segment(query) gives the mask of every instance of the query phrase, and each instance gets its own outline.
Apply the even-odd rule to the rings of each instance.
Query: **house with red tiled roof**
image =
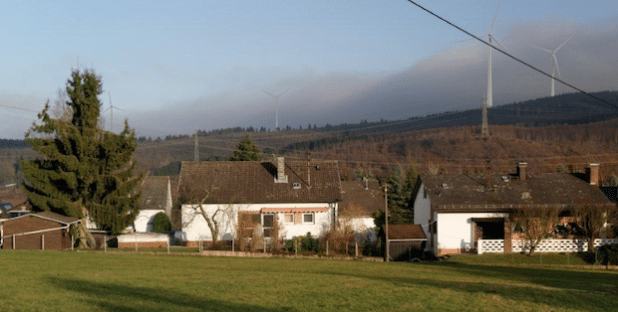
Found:
[[[314,237],[318,237],[331,229],[335,224],[338,214],[338,203],[342,197],[339,169],[337,162],[324,160],[286,161],[283,157],[277,157],[274,161],[212,162],[182,162],[178,186],[178,194],[181,205],[181,229],[176,236],[189,246],[214,240],[207,218],[219,227],[218,240],[231,240],[257,234],[269,239],[276,235],[281,239],[290,239],[297,236],[304,236],[309,233]]]
[[[615,204],[599,189],[599,166],[592,163],[588,175],[580,176],[564,173],[526,174],[527,163],[519,163],[517,174],[509,175],[461,174],[446,174],[424,175],[418,179],[412,195],[414,202],[414,222],[420,225],[428,236],[427,248],[437,255],[467,252],[488,252],[487,242],[491,243],[491,252],[509,252],[522,251],[521,241],[515,241],[516,224],[510,220],[510,216],[516,209],[540,209],[552,207],[566,210],[581,203],[584,197],[588,205],[603,206],[615,210]],[[580,251],[585,244],[580,242],[569,251]],[[542,248],[536,250],[543,252]]]

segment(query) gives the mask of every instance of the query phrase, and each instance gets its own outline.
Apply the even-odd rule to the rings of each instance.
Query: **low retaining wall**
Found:
[[[545,239],[536,247],[535,252],[584,252],[588,251],[587,239]],[[478,240],[478,254],[489,253],[504,253],[504,240]],[[530,248],[525,240],[512,240],[512,252],[527,252]],[[607,244],[618,243],[618,239],[596,239],[593,246],[598,247]]]
[[[150,233],[134,233],[132,234],[127,234],[121,235],[117,237],[118,241],[118,248],[133,248],[137,246],[137,248],[148,248],[167,247],[170,239],[168,234]]]

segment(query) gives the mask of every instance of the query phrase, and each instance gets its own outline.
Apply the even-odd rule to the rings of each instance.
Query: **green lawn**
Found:
[[[510,255],[509,261],[494,255],[452,257],[449,261],[416,264],[314,259],[204,257],[199,256],[24,251],[0,251],[2,291],[0,291],[0,311],[303,311],[446,311],[614,311],[618,305],[618,272],[593,269],[577,269],[553,264],[543,265],[524,262],[535,260],[519,255]]]

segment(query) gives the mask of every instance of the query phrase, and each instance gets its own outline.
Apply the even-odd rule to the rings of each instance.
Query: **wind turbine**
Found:
[[[488,53],[488,72],[487,87],[486,106],[489,108],[493,106],[493,93],[492,70],[492,55],[493,45],[492,41],[494,41],[504,50],[508,52],[508,50],[493,36],[493,32],[499,9],[501,5],[498,5],[496,12],[493,18],[487,35],[482,37],[487,37],[490,45],[488,48],[489,49]]]
[[[263,90],[262,91],[275,99],[276,109],[276,120],[275,129],[277,130],[279,129],[278,116],[278,98],[288,91],[290,90],[288,88],[287,90],[276,96]]]
[[[488,64],[487,87],[487,93],[485,99],[487,108],[493,107],[493,96],[492,61],[492,56],[494,47],[492,42],[494,42],[503,50],[510,54],[510,52],[494,37],[493,32],[500,7],[499,3],[490,25],[489,30],[487,34],[479,37],[480,38],[487,38],[489,43],[488,50]],[[473,38],[464,40],[458,42],[461,42],[471,40]]]
[[[109,109],[110,113],[110,131],[113,132],[113,110],[114,108],[122,111],[126,111],[118,107],[116,107],[112,105],[111,96],[110,92],[108,90],[109,101],[110,99],[110,107],[103,111],[103,113],[107,112]]]
[[[557,72],[559,78],[561,77],[558,65],[556,54],[557,51],[569,41],[571,40],[573,36],[571,36],[554,50],[553,51],[533,45],[536,48],[542,51],[546,52],[550,54],[552,58],[552,69],[551,90],[551,96],[554,97],[555,95],[555,72]]]

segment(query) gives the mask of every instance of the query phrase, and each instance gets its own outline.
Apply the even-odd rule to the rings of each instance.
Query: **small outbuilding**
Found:
[[[17,249],[63,250],[71,249],[74,241],[70,233],[72,227],[78,224],[81,220],[77,218],[73,218],[50,212],[40,212],[0,221],[0,247],[6,250]]]
[[[391,260],[400,261],[412,261],[416,258],[420,257],[426,246],[427,238],[421,226],[417,224],[393,224],[388,227],[389,250],[389,255]]]

